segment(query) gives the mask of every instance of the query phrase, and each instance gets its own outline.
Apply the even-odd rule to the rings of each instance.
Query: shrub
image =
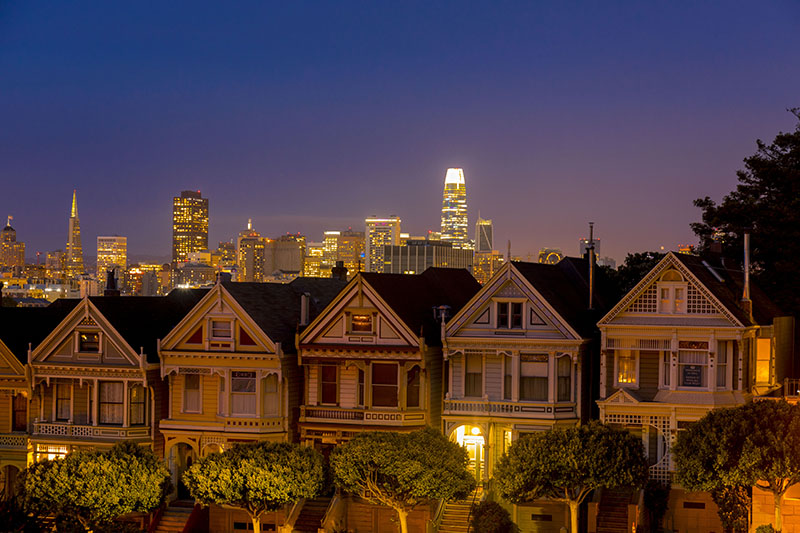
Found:
[[[470,525],[471,531],[478,533],[515,533],[517,529],[506,509],[496,502],[490,501],[483,501],[473,507]]]

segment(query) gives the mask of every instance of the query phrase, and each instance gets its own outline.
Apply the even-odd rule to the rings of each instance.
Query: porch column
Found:
[[[514,351],[511,356],[512,358],[512,401],[519,402],[519,387],[521,368],[521,360],[520,355],[518,351]]]
[[[555,352],[548,352],[548,403],[555,403],[557,396],[556,388],[557,378],[556,358],[558,354]]]
[[[99,391],[98,380],[94,379],[92,382],[93,391],[92,416],[92,426],[98,426],[99,400]]]
[[[123,383],[123,410],[124,408],[123,417],[123,427],[130,427],[130,421],[129,412],[130,406],[128,390],[128,382],[126,379]]]
[[[74,380],[71,380],[70,385],[70,410],[69,423],[72,424],[74,419],[74,410],[75,388],[75,384]]]

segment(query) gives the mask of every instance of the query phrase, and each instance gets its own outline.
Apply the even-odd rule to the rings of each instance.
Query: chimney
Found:
[[[336,261],[335,266],[331,270],[331,278],[335,279],[339,279],[343,281],[347,281],[347,275],[348,271],[346,267],[344,267],[344,261]]]
[[[743,283],[743,293],[741,301],[741,306],[749,318],[752,320],[752,302],[750,296],[750,234],[747,230],[743,235],[744,253],[744,261],[743,272],[744,276]]]
[[[588,249],[589,271],[589,302],[588,309],[593,311],[594,287],[594,271],[595,255],[593,235],[593,222],[589,222],[589,236]]]
[[[301,295],[300,323],[299,326],[304,326],[308,325],[309,321],[310,297],[310,292],[306,292]]]
[[[111,269],[106,271],[107,276],[106,281],[106,287],[104,291],[104,296],[120,296],[120,292],[117,288],[115,274],[116,268]]]

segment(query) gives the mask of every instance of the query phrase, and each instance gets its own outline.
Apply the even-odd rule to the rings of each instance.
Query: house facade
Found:
[[[597,323],[601,333],[600,391],[600,421],[621,426],[640,436],[650,463],[650,477],[663,482],[672,481],[675,465],[670,451],[679,431],[700,418],[711,409],[739,405],[758,395],[768,394],[781,386],[790,358],[781,341],[794,333],[792,319],[781,317],[780,311],[755,287],[749,287],[742,272],[729,269],[694,256],[670,252],[613,308]],[[665,526],[683,531],[722,530],[711,497],[705,493],[689,493],[674,484]]]
[[[591,364],[598,354],[598,339],[594,324],[606,306],[604,299],[595,291],[591,310],[589,304],[589,264],[584,259],[565,258],[556,265],[516,262],[506,263],[461,310],[448,320],[444,345],[447,382],[442,419],[443,432],[468,450],[472,470],[478,481],[487,486],[502,455],[520,435],[549,429],[555,426],[570,426],[589,419],[593,394],[591,379]],[[523,506],[511,506],[515,521],[525,531],[557,531],[561,525],[568,524],[568,511],[563,504],[540,500]]]

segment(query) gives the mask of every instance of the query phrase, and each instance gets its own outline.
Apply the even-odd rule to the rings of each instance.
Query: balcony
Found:
[[[9,450],[27,450],[27,442],[28,436],[25,434],[0,434],[0,449]]]
[[[162,420],[159,425],[159,430],[191,430],[232,433],[272,433],[287,431],[286,421],[283,417],[277,416],[265,418],[253,417],[241,417],[237,416],[223,417],[218,416],[213,420],[199,420],[175,418]]]
[[[137,427],[101,426],[81,425],[65,423],[37,422],[33,422],[33,436],[42,437],[59,437],[79,439],[116,440],[139,439],[150,437],[150,428],[145,426]]]
[[[301,406],[300,422],[322,422],[339,424],[358,425],[409,426],[421,426],[427,423],[425,411],[415,411],[383,410],[375,409],[355,408],[351,409],[331,406]]]
[[[577,417],[576,404],[569,402],[551,404],[553,403],[514,401],[501,401],[454,399],[446,399],[444,403],[443,415],[496,416],[494,417],[514,418],[567,419]]]

